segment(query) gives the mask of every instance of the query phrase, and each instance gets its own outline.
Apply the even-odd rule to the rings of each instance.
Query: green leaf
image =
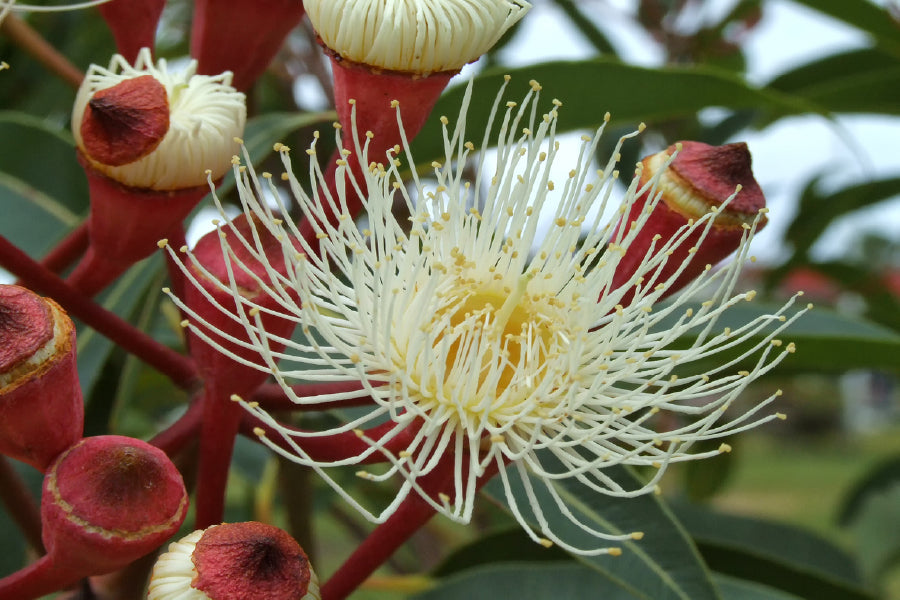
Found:
[[[756,583],[716,573],[713,577],[722,594],[723,600],[803,600],[802,597],[793,595],[773,588]]]
[[[900,335],[884,327],[823,308],[815,308],[801,317],[777,337],[785,342],[794,342],[797,348],[795,353],[785,359],[778,368],[779,372],[794,371],[843,372],[853,368],[900,369]],[[730,328],[735,329],[762,315],[771,314],[778,310],[779,306],[765,303],[749,302],[733,306],[722,315],[716,324],[719,329]],[[739,356],[761,337],[753,337],[750,341],[728,350],[720,352],[708,358],[681,365],[683,373],[697,373],[706,372]],[[753,361],[752,357],[741,365],[734,365],[735,372],[745,367]],[[689,332],[681,340],[687,345],[694,338]],[[794,311],[786,313],[789,319]]]
[[[130,320],[147,295],[161,293],[156,289],[147,289],[163,266],[162,255],[157,254],[138,263],[117,280],[111,288],[101,296],[100,302],[102,306],[126,320]],[[116,348],[115,344],[92,329],[80,327],[77,334],[77,349],[79,378],[86,403],[91,398],[104,366]],[[110,394],[106,400],[108,404],[103,411],[103,423],[107,423],[114,395]],[[89,403],[86,408],[93,410]]]
[[[822,538],[794,527],[757,519],[728,515],[692,505],[681,504],[673,506],[673,511],[695,541],[710,568],[718,572],[757,582],[808,598],[820,600],[871,600],[871,596],[862,588],[862,580],[851,557]]]
[[[842,525],[846,526],[857,517],[863,506],[871,495],[880,493],[894,485],[900,483],[900,455],[886,459],[876,465],[868,471],[846,492],[839,511],[838,522]]]
[[[547,548],[534,543],[519,526],[511,529],[489,533],[458,549],[445,558],[433,572],[435,576],[442,577],[479,566],[492,563],[561,561],[569,562],[574,559],[564,551],[555,546]]]
[[[529,564],[492,565],[468,570],[449,577],[430,590],[412,596],[410,600],[496,600],[500,598],[514,598],[518,600],[546,600],[552,598],[568,599],[645,600],[652,598],[624,588],[592,569],[576,563]]]
[[[793,0],[796,3],[830,16],[844,23],[855,27],[871,35],[877,43],[900,56],[900,36],[898,36],[898,24],[887,10],[868,0]]]
[[[900,96],[896,92],[900,83],[900,61],[897,56],[887,54],[881,49],[867,49],[854,50],[829,56],[803,65],[780,75],[768,84],[769,89],[802,98],[835,113],[879,113],[900,114]]]
[[[852,526],[855,534],[860,561],[864,570],[871,579],[876,581],[892,567],[900,563],[900,538],[897,534],[900,529],[900,482],[880,492],[870,495],[860,511]]]
[[[834,220],[851,212],[895,198],[900,194],[900,176],[854,184],[833,192],[823,193],[818,190],[818,177],[810,182],[805,188],[801,196],[797,215],[789,226],[785,236],[786,241],[792,243],[797,254],[805,254]]]
[[[32,256],[41,256],[81,221],[88,204],[86,178],[75,157],[74,144],[68,133],[37,118],[13,111],[0,111],[0,140],[16,142],[0,144],[0,197],[1,233]]]
[[[577,62],[551,62],[513,69],[491,69],[476,77],[473,98],[466,116],[466,129],[471,140],[478,146],[486,128],[491,106],[506,74],[513,76],[505,98],[516,101],[523,97],[529,80],[536,79],[543,87],[541,108],[549,110],[551,97],[562,100],[558,131],[594,129],[603,122],[605,111],[611,113],[614,124],[648,122],[695,115],[702,107],[717,106],[735,110],[744,109],[762,110],[777,116],[815,111],[819,109],[809,103],[774,91],[753,87],[734,74],[721,70],[702,66],[647,68],[624,64],[612,59],[600,58]],[[421,166],[444,154],[439,116],[446,114],[451,121],[456,120],[466,85],[458,85],[443,94],[422,131],[415,139],[413,153]]]
[[[566,479],[551,482],[566,507],[582,522],[593,528],[613,534],[627,534],[638,531],[646,533],[642,540],[629,540],[612,544],[622,548],[622,556],[576,556],[576,558],[639,597],[655,600],[679,599],[698,600],[719,598],[710,580],[710,575],[691,541],[660,498],[652,494],[631,498],[616,498],[598,493],[576,480]],[[550,529],[562,539],[576,547],[593,548],[604,545],[601,541],[575,525],[567,518],[554,509],[555,502],[543,483],[533,477],[533,484],[537,504],[543,508]],[[519,479],[512,474],[510,481],[516,503],[533,527],[537,521],[528,511],[531,505]],[[605,474],[627,489],[638,489],[642,484],[630,471],[622,467],[604,469]],[[496,478],[485,487],[485,493],[504,506],[506,497],[500,478]],[[540,460],[551,470],[554,459],[542,453]]]

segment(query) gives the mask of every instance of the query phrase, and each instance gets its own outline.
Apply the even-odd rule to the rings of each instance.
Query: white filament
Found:
[[[277,338],[264,330],[258,312],[268,310],[240,297],[234,281],[223,283],[243,307],[232,318],[244,325],[249,338],[240,343],[260,353],[259,369],[269,371],[294,403],[327,410],[337,396],[299,396],[289,385],[293,380],[362,381],[365,388],[354,396],[371,398],[365,409],[331,429],[302,433],[285,426],[254,404],[245,407],[280,434],[289,451],[262,437],[273,450],[316,471],[348,502],[376,523],[385,521],[409,493],[418,493],[437,511],[460,523],[471,520],[477,480],[490,468],[498,469],[510,508],[534,540],[589,555],[619,551],[604,547],[575,548],[557,535],[546,516],[553,511],[600,540],[622,541],[633,537],[593,530],[568,508],[553,483],[569,479],[602,494],[625,497],[653,492],[669,463],[709,457],[728,450],[692,453],[695,442],[728,436],[781,416],[764,411],[780,392],[735,416],[726,411],[749,383],[771,370],[794,348],[776,338],[797,316],[784,316],[791,304],[733,330],[716,325],[719,317],[731,307],[753,299],[754,292],[734,292],[757,223],[747,226],[735,257],[721,269],[706,268],[675,300],[659,301],[690,261],[662,273],[669,256],[689,238],[702,240],[715,225],[718,210],[686,223],[671,239],[657,239],[627,286],[609,288],[618,263],[659,200],[657,186],[665,165],[640,187],[640,167],[627,190],[618,214],[627,214],[640,194],[650,194],[648,206],[630,229],[588,221],[588,214],[603,214],[617,176],[615,157],[601,171],[592,167],[601,129],[587,137],[566,182],[554,183],[549,174],[559,147],[555,137],[560,101],[539,116],[540,85],[534,82],[522,101],[503,104],[505,83],[493,104],[493,116],[478,148],[497,147],[497,165],[490,169],[465,134],[465,116],[472,95],[469,87],[455,129],[442,117],[445,161],[433,163],[429,182],[412,173],[411,192],[400,173],[414,162],[405,139],[401,155],[367,156],[368,139],[353,127],[354,151],[369,168],[358,182],[341,160],[336,177],[362,192],[367,228],[361,231],[346,210],[346,192],[342,187],[332,196],[316,159],[310,166],[311,193],[306,192],[292,172],[288,149],[277,143],[285,169],[284,177],[303,215],[316,223],[319,239],[294,246],[300,234],[292,220],[281,221],[261,197],[282,198],[268,173],[259,178],[250,165],[234,167],[243,208],[280,240],[288,269],[284,276],[271,269],[266,291],[279,307],[275,313],[295,321],[305,335],[302,341]],[[394,477],[402,481],[394,500],[374,511],[343,489],[327,468],[355,464],[380,453],[388,464],[379,471],[359,471],[358,476],[376,482]],[[317,461],[304,450],[304,439],[356,431],[370,450],[341,461]],[[753,338],[756,344],[704,374],[678,377],[675,368],[716,354]],[[655,475],[636,489],[624,489],[603,471],[616,464],[655,467]],[[422,491],[418,479],[452,460],[453,488],[437,500]],[[220,224],[224,253],[237,244],[266,261],[256,241],[242,238],[227,222]],[[237,360],[245,361],[214,341],[218,333],[176,298],[176,303],[190,314],[187,326]],[[543,207],[555,206],[555,225],[544,238],[537,234],[537,218]],[[403,451],[390,451],[390,442],[412,425],[418,428]],[[678,414],[677,425],[656,431],[658,413]],[[396,218],[391,209],[396,198],[405,203],[412,218]],[[512,489],[524,486],[528,507],[518,506]],[[691,345],[673,343],[688,332],[698,336]],[[388,419],[378,435],[364,430]],[[739,372],[738,361],[754,366]],[[474,166],[474,182],[464,179]],[[542,504],[538,491],[553,500]],[[539,527],[531,530],[529,512]]]

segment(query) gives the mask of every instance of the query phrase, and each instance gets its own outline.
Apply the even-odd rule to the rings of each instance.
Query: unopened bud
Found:
[[[56,567],[87,576],[107,573],[122,567],[154,550],[175,533],[185,517],[188,505],[188,497],[179,471],[162,451],[140,440],[119,436],[101,436],[84,439],[61,455],[49,469],[44,480],[41,509],[44,544]]]
[[[197,63],[192,60],[184,70],[171,71],[164,59],[154,64],[149,49],[143,48],[133,66],[120,55],[113,56],[108,69],[92,64],[76,97],[72,118],[72,126],[78,148],[90,166],[114,180],[129,187],[161,191],[177,190],[204,185],[206,181],[205,169],[211,170],[213,180],[221,177],[230,167],[230,161],[237,148],[234,138],[242,135],[246,118],[245,97],[231,86],[231,74],[227,72],[216,76],[196,75]],[[152,77],[157,82],[153,85],[145,77]]]
[[[657,248],[685,231],[684,227],[697,226],[676,246],[672,247],[669,259],[660,271],[650,277],[657,282],[666,282],[663,297],[676,291],[736,250],[750,229],[760,230],[765,224],[765,198],[751,171],[751,157],[745,143],[712,146],[698,142],[685,141],[671,146],[666,150],[643,159],[640,184],[644,185],[658,176],[657,192],[661,198],[633,239],[628,242],[626,252],[616,269],[611,290],[627,285],[640,266],[651,246],[655,243]],[[629,213],[619,225],[629,227],[640,220],[650,200],[650,193],[646,193],[636,200]],[[678,277],[670,278],[686,262],[686,266]],[[680,146],[678,153],[666,169],[666,163]],[[700,220],[712,216],[712,223]],[[632,296],[630,290],[624,300]]]
[[[176,542],[170,544],[168,551],[160,556],[154,567],[148,592],[148,600],[232,600],[248,598],[264,598],[268,600],[320,600],[318,581],[303,550],[292,537],[278,527],[256,522],[223,524],[196,531]]]
[[[75,328],[65,312],[54,301],[40,297],[27,289],[11,285],[0,285],[0,452],[43,471],[63,451],[81,439],[83,424],[83,405],[77,372],[75,345]]]

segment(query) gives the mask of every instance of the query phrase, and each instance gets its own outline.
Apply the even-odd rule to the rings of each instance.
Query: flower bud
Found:
[[[76,360],[75,328],[65,312],[52,300],[43,298],[24,288],[11,285],[0,285],[0,452],[43,471],[64,450],[81,439],[83,427],[83,405],[78,378]]]
[[[56,567],[82,576],[97,575],[113,571],[154,550],[175,533],[185,517],[188,506],[188,497],[179,471],[162,451],[140,440],[119,436],[98,436],[84,439],[65,452],[52,464],[44,479],[41,508],[44,544]]]
[[[191,42],[191,53],[198,61],[198,73],[213,74],[228,70],[234,73],[233,86],[239,90],[247,90],[264,71],[282,45],[289,32],[298,25],[304,14],[303,4],[298,0],[195,0]]]
[[[476,60],[493,46],[531,7],[525,0],[424,0],[417,2],[342,0],[305,0],[304,5],[317,34],[331,59],[334,82],[335,106],[341,123],[348,129],[353,122],[360,132],[372,132],[368,154],[370,160],[381,161],[387,150],[403,142],[394,106],[398,101],[402,111],[404,133],[407,140],[412,140],[423,126],[439,96],[453,76],[466,64]],[[356,156],[352,155],[346,158],[357,180],[363,180],[362,169]],[[348,198],[348,212],[353,216],[362,207],[359,198],[352,194]],[[352,151],[354,144],[349,132],[344,132],[343,146]],[[332,182],[336,168],[332,161],[327,178]],[[300,229],[304,236],[309,237],[310,231]]]
[[[285,531],[273,526],[256,522],[215,525],[204,530],[197,530],[177,542],[171,543],[167,552],[161,555],[154,566],[148,592],[148,600],[239,600],[249,598],[264,598],[268,600],[320,600],[318,581],[302,548]]]
[[[712,146],[699,142],[685,141],[671,146],[666,150],[643,159],[640,180],[641,187],[658,176],[657,192],[660,199],[637,234],[628,245],[615,273],[610,289],[615,290],[629,285],[653,245],[659,247],[711,212],[716,213],[709,227],[699,225],[675,247],[654,281],[666,284],[665,295],[669,295],[693,280],[710,265],[716,264],[738,248],[748,229],[760,230],[765,224],[765,198],[751,171],[751,156],[745,143]],[[633,203],[626,220],[619,225],[635,223],[646,210],[651,195],[649,190]],[[626,304],[633,292],[629,291],[621,303]],[[665,168],[677,148],[678,153]],[[684,266],[682,272],[675,277],[676,271]]]
[[[77,94],[72,116],[72,127],[78,149],[89,166],[119,183],[128,187],[158,191],[172,191],[206,185],[208,169],[213,180],[220,178],[231,166],[231,158],[239,148],[234,139],[242,134],[246,118],[245,97],[231,86],[232,75],[226,72],[215,76],[197,75],[197,62],[192,60],[183,70],[170,70],[165,59],[154,64],[149,49],[143,48],[133,66],[118,54],[113,57],[108,68],[91,65]],[[121,148],[135,144],[142,150],[122,160],[110,160],[105,153],[94,154],[93,150],[111,142]],[[163,90],[167,110],[160,106]],[[167,128],[160,124],[168,118]],[[123,91],[121,85],[132,86]]]
[[[154,48],[155,36],[160,17],[165,5],[165,0],[142,0],[138,2],[131,0],[111,0],[98,6],[100,12],[113,34],[118,52],[130,60],[136,59],[140,49],[144,47]]]
[[[262,321],[264,331],[271,336],[266,342],[271,351],[280,351],[284,346],[272,337],[288,338],[297,323],[269,314],[278,309],[278,302],[262,287],[279,285],[272,273],[284,278],[286,271],[283,245],[255,218],[242,214],[227,225],[202,237],[191,252],[188,275],[194,283],[184,289],[184,307],[190,324],[194,321],[204,324],[202,329],[190,328],[189,349],[204,378],[215,383],[216,388],[228,396],[234,394],[245,396],[262,383],[269,374],[261,369],[266,364],[249,339],[247,329],[258,318]],[[260,241],[259,250],[247,246],[239,240],[250,242],[258,237]],[[291,289],[282,288],[280,292],[292,296],[296,293]],[[266,258],[263,264],[253,253],[259,252]],[[213,337],[208,338],[197,335],[201,330]],[[261,365],[257,369],[245,363]],[[243,340],[244,345],[231,340]]]
[[[133,67],[120,55],[114,56],[108,69],[92,65],[76,97],[72,121],[79,159],[85,170],[90,188],[91,208],[89,219],[90,247],[86,257],[70,277],[69,284],[92,296],[135,262],[154,253],[156,240],[169,234],[209,191],[208,181],[220,179],[231,166],[231,159],[240,145],[234,140],[242,133],[246,118],[245,97],[231,86],[231,73],[214,76],[196,75],[197,63],[193,60],[183,71],[170,71],[164,59],[154,65],[149,49],[143,48]]]

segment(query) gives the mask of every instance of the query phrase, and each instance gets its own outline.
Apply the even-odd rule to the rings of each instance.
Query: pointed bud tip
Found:
[[[150,74],[124,80],[113,86],[96,92],[90,99],[85,107],[80,130],[84,151],[93,160],[108,166],[119,166],[131,163],[147,155],[157,147],[166,135],[170,124],[168,99],[165,87]]]
[[[679,143],[682,148],[669,168],[683,180],[710,206],[719,206],[738,191],[737,195],[729,204],[726,211],[750,216],[754,216],[765,207],[765,197],[752,172],[752,158],[746,143],[742,142],[716,146],[694,141],[684,141]],[[674,151],[675,146],[671,146],[666,152],[670,154]]]

